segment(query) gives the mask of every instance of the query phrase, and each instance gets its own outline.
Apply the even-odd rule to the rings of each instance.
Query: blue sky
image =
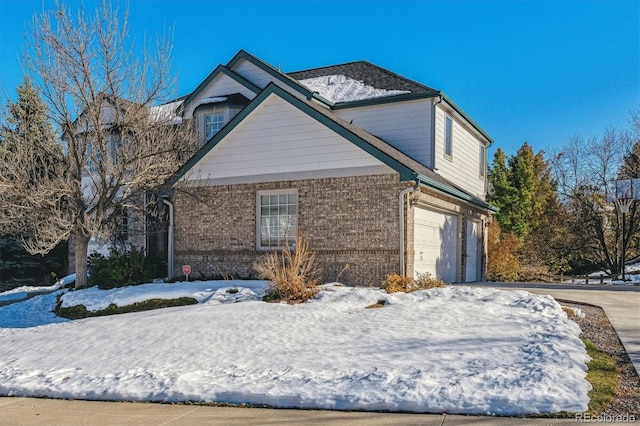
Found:
[[[340,0],[257,1],[239,0],[113,0],[114,4],[129,8],[130,32],[140,42],[145,34],[154,35],[170,25],[174,30],[174,67],[179,79],[176,95],[188,94],[219,64],[225,64],[238,50],[243,49],[286,72],[358,60],[366,60],[424,84],[444,91],[489,133],[495,141],[491,153],[499,146],[511,155],[527,140],[536,150],[551,151],[575,136],[589,137],[602,135],[607,127],[628,128],[629,113],[640,110],[640,0],[558,0],[552,1],[516,0],[470,1]],[[24,42],[23,34],[34,13],[54,6],[55,0],[0,0],[0,98],[15,97],[15,89],[23,79],[19,58]],[[98,1],[84,0],[87,9],[92,9]],[[82,2],[68,1],[74,7]]]

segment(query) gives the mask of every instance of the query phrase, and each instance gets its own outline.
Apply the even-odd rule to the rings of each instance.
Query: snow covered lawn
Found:
[[[55,293],[0,308],[0,326],[29,328],[0,328],[0,394],[112,400],[242,402],[287,407],[514,415],[587,410],[589,383],[585,380],[588,355],[578,336],[580,331],[551,297],[535,295],[522,291],[451,287],[415,292],[388,294],[378,289],[328,285],[311,301],[296,306],[260,302],[264,282],[209,282],[158,284],[104,291],[90,289],[66,294],[64,304],[84,303],[96,310],[109,303],[128,304],[171,292],[171,297],[195,296],[201,304],[151,311],[69,321],[41,312],[55,303]],[[383,308],[364,309],[384,299]],[[21,317],[30,315],[34,318],[30,326]],[[229,286],[237,287],[238,293],[227,293]]]

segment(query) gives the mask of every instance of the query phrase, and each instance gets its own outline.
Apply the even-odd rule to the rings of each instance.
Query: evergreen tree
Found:
[[[554,271],[567,268],[565,262],[558,256],[566,238],[563,219],[564,215],[556,195],[556,186],[551,177],[549,166],[542,152],[535,154],[530,144],[525,142],[515,155],[507,158],[501,149],[497,150],[488,176],[492,189],[487,200],[500,208],[496,216],[501,232],[506,235],[515,235],[521,244],[518,254],[520,263],[525,271],[534,269],[538,272],[546,272],[550,269]]]
[[[36,185],[40,179],[48,179],[52,163],[56,161],[56,156],[51,154],[61,149],[56,145],[53,129],[47,118],[47,112],[46,107],[37,90],[27,79],[23,84],[17,88],[17,101],[8,103],[6,111],[5,122],[0,129],[0,148],[13,152],[21,150],[29,150],[36,159],[36,167],[31,171],[32,179],[31,185]],[[0,237],[0,283],[5,288],[26,284],[37,285],[48,284],[51,279],[50,274],[62,275],[66,268],[67,244],[60,244],[46,257],[30,255],[22,246],[22,238],[26,235],[16,235],[6,234]],[[12,202],[4,199],[4,206]],[[23,190],[28,191],[29,187]]]

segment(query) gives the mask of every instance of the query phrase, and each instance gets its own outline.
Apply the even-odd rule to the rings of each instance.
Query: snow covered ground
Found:
[[[588,356],[578,336],[580,331],[552,298],[521,291],[463,287],[449,287],[416,292],[388,294],[375,288],[352,288],[327,284],[314,300],[294,306],[261,302],[264,281],[210,281],[202,282],[147,285],[103,291],[92,288],[63,295],[64,305],[82,303],[95,310],[111,303],[123,305],[158,297],[194,296],[200,304],[144,312],[68,321],[51,314],[58,292],[0,308],[0,394],[112,400],[171,401],[214,401],[241,402],[286,407],[515,415],[587,409],[589,384],[585,379]],[[383,308],[364,309],[384,299]]]

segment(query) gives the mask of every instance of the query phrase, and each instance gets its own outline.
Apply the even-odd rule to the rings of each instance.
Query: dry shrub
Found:
[[[417,275],[417,277],[414,281],[415,290],[428,289],[433,288],[444,287],[445,283],[441,280],[437,278],[431,276],[431,274],[427,272]]]
[[[521,266],[516,255],[522,244],[515,234],[502,232],[497,221],[495,219],[489,227],[488,234],[488,251],[487,276],[490,280],[497,281],[513,281],[517,279],[521,271]]]
[[[418,290],[433,288],[438,287],[443,287],[445,284],[440,279],[434,278],[428,273],[418,274],[417,279],[405,276],[402,276],[396,273],[390,273],[382,283],[380,287],[388,293],[401,292],[406,292],[406,293]]]
[[[291,249],[288,245],[283,245],[282,250],[267,253],[258,260],[253,266],[254,270],[259,274],[260,278],[268,280],[264,300],[272,302],[284,302],[290,304],[301,303],[315,296],[319,290],[315,287],[320,283],[321,271],[314,267],[315,252],[309,250],[308,242],[299,234],[296,239],[295,249]]]
[[[389,273],[386,278],[381,284],[381,288],[388,293],[401,292],[409,292],[412,281],[411,277],[402,276],[396,273]]]

